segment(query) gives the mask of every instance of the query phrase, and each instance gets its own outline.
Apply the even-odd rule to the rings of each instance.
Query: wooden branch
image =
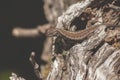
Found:
[[[46,30],[53,26],[52,24],[46,24],[44,25],[38,26],[37,28],[31,29],[19,28],[21,27],[14,28],[12,32],[13,36],[18,37],[35,37],[39,36],[43,34],[45,34]]]
[[[38,30],[36,29],[27,29],[16,27],[18,28],[14,28],[12,34],[14,35],[12,36],[19,37],[35,37],[40,35]]]
[[[30,56],[29,61],[31,62],[34,69],[35,75],[41,80],[42,77],[41,76],[40,69],[39,71],[39,66],[35,60],[34,56],[35,58],[35,52],[32,52]]]
[[[9,78],[11,80],[27,80],[21,77],[19,77],[14,73],[13,72]]]
[[[47,37],[45,41],[43,50],[42,54],[40,58],[45,61],[48,62],[51,60],[52,56],[52,47],[53,41],[52,37]]]

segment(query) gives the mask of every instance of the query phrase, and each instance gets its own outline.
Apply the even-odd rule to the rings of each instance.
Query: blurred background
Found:
[[[13,28],[17,27],[28,28],[34,28],[38,25],[41,25],[47,23],[47,22],[44,15],[43,6],[43,1],[41,0],[7,0],[2,0],[0,3],[0,80],[9,80],[9,76],[11,75],[11,72],[13,72],[23,77],[28,80],[37,80],[37,78],[35,78],[35,75],[33,71],[33,68],[30,62],[29,61],[30,52],[35,51],[38,58],[37,58],[40,63],[40,61],[39,56],[42,50],[43,44],[42,44],[45,38],[44,37],[28,38],[14,38],[16,37],[12,36],[12,32]]]

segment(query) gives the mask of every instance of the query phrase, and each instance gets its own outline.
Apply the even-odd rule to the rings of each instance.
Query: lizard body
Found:
[[[100,25],[95,25],[97,26],[87,28],[87,29],[82,30],[74,32],[69,31],[61,29],[56,28],[52,28],[48,29],[46,35],[51,37],[54,36],[61,36],[67,38],[71,40],[76,40],[76,41],[85,39],[88,35],[89,37],[89,34],[93,33]],[[108,27],[112,28],[111,27],[113,28],[113,26],[120,26],[120,25],[115,25],[105,24],[106,28],[110,28]],[[103,23],[103,25],[104,25],[104,24]]]

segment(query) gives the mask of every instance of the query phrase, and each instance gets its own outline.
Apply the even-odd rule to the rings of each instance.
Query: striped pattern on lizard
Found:
[[[82,30],[74,32],[69,31],[61,29],[55,28],[51,28],[47,30],[46,34],[48,37],[57,36],[61,36],[67,38],[71,40],[76,40],[77,41],[82,40],[89,36],[89,34],[93,33],[99,26],[100,28],[100,25],[96,25],[97,26],[87,28],[87,29]],[[106,24],[101,24],[101,25],[105,25],[107,29],[108,28],[112,28],[112,29],[116,27],[116,26],[120,26],[120,25],[116,25]]]

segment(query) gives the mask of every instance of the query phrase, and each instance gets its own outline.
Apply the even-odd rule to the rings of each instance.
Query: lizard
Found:
[[[83,30],[78,31],[74,32],[69,31],[62,29],[55,28],[51,28],[46,31],[46,36],[50,37],[57,36],[61,36],[69,39],[72,40],[78,41],[83,40],[89,36],[89,34],[93,33],[100,25],[95,25],[94,27],[90,27]],[[116,25],[104,24],[100,24],[102,25],[106,25],[106,28],[115,28],[112,26],[120,26],[120,25]]]

